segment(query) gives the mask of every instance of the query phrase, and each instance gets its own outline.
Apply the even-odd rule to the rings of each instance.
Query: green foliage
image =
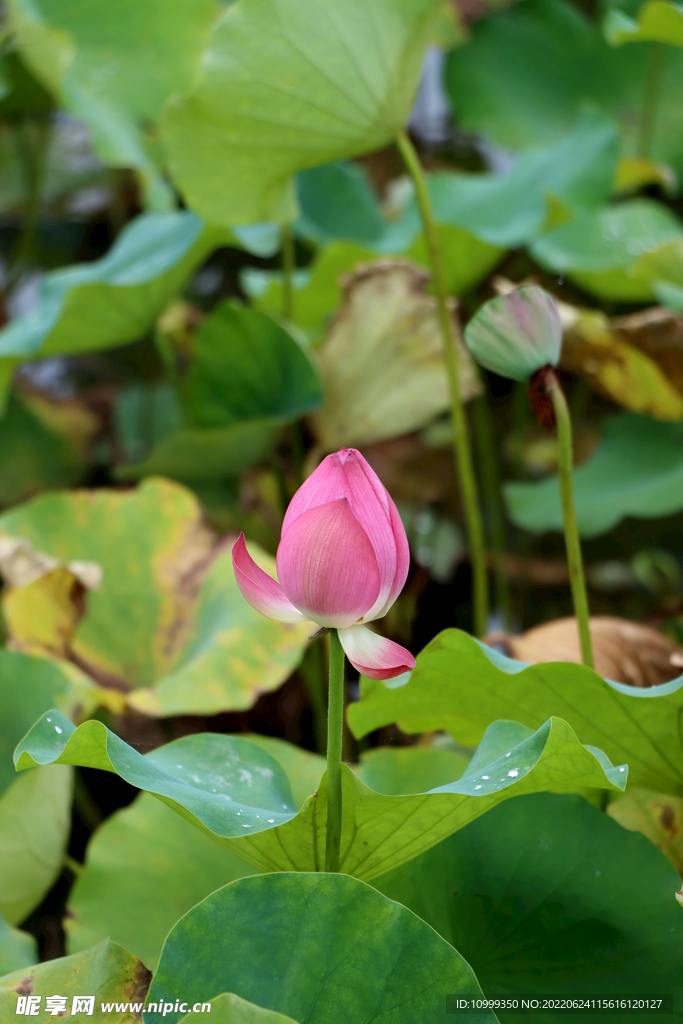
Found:
[[[683,508],[683,452],[681,448],[683,429],[680,424],[667,423],[632,414],[617,414],[602,421],[602,440],[589,460],[574,472],[574,493],[578,525],[581,536],[588,538],[602,535],[627,516],[647,519],[671,514]],[[505,485],[504,492],[508,514],[513,522],[531,532],[562,529],[562,514],[557,476],[533,483],[511,482]]]
[[[85,468],[86,460],[75,444],[46,427],[27,406],[15,396],[10,396],[6,414],[0,421],[0,447],[5,453],[0,468],[0,508],[22,501],[41,491],[72,485],[77,481]]]
[[[37,946],[33,937],[9,926],[0,914],[0,975],[5,974],[31,966],[37,961]]]
[[[126,0],[117,0],[103,9],[74,0],[12,0],[9,6],[11,22],[24,59],[38,79],[76,116],[88,123],[101,156],[114,166],[135,167],[141,173],[152,206],[170,206],[171,197],[152,158],[144,127],[157,122],[167,97],[192,85],[214,13],[213,0],[175,0],[171,7],[161,0],[139,4]]]
[[[648,69],[648,48],[634,46],[614,50],[607,44],[598,25],[588,19],[579,8],[563,0],[528,0],[478,21],[473,27],[471,42],[451,52],[447,72],[447,85],[461,125],[468,130],[485,132],[501,145],[517,150],[549,144],[571,129],[587,106],[614,118],[619,126],[624,152],[632,152],[638,133]],[[662,81],[651,156],[680,172],[683,168],[683,148],[681,130],[680,80],[683,55],[673,47],[664,54]]]
[[[37,718],[58,701],[66,712],[73,700],[71,689],[75,671],[50,662],[3,649],[0,653],[0,833],[0,911],[12,925],[21,922],[49,890],[60,870],[70,827],[70,809],[72,794],[72,771],[67,768],[53,767],[41,778],[42,773],[30,772],[18,778],[13,770],[12,750]]]
[[[680,5],[661,0],[648,0],[639,11],[637,19],[630,18],[628,14],[616,7],[608,10],[604,25],[605,36],[611,45],[618,46],[628,42],[643,41],[654,41],[683,47],[683,9]]]
[[[183,386],[183,396],[190,415],[197,426],[212,428],[230,426],[243,421],[271,418],[281,422],[291,421],[313,411],[322,401],[321,387],[311,362],[290,333],[266,315],[229,302],[220,305],[200,327],[193,339],[193,359]]]
[[[358,775],[364,784],[376,792],[392,796],[410,793],[420,793],[443,786],[465,775],[469,758],[453,750],[430,747],[415,746],[411,747],[381,747],[369,749],[361,755]]]
[[[155,969],[166,936],[178,919],[209,893],[235,879],[252,873],[254,869],[200,832],[163,803],[144,792],[128,807],[112,816],[97,830],[88,849],[86,864],[71,894],[68,919],[69,951],[83,951],[109,937],[131,951],[151,969]]]
[[[642,689],[605,681],[585,666],[561,662],[528,665],[506,658],[458,630],[446,630],[435,638],[418,656],[416,668],[405,685],[393,689],[369,680],[364,685],[363,700],[349,709],[348,720],[354,735],[361,736],[385,724],[396,722],[407,733],[443,728],[458,742],[468,746],[480,741],[489,722],[500,715],[536,730],[551,711],[564,717],[581,741],[603,750],[614,763],[628,763],[630,783],[673,794],[683,793],[683,779],[677,723],[683,701],[683,677],[656,687]]]
[[[414,915],[358,880],[337,874],[270,874],[238,881],[212,894],[178,923],[167,939],[148,1000],[174,1003],[179,994],[192,1002],[221,989],[310,1024],[332,1020],[342,1010],[350,1024],[383,1020],[389,1013],[396,1024],[412,1024],[417,1019],[427,1024],[443,1021],[446,994],[476,993],[480,990],[473,972],[461,955]],[[146,1014],[152,1024],[164,1020],[176,1024],[180,1016],[173,1012],[164,1017],[159,1011]],[[491,1010],[470,1016],[474,1022],[496,1020]],[[255,916],[261,924],[253,928]]]
[[[602,994],[639,995],[646,991],[673,991],[676,1002],[681,997],[677,955],[683,924],[672,894],[680,878],[659,851],[643,837],[620,829],[605,815],[577,796],[537,794],[500,806],[414,860],[374,883],[381,893],[405,905],[433,927],[467,959],[487,995],[571,995]],[[656,1020],[656,1015],[619,1012],[619,1021]],[[523,1014],[501,1013],[501,1020],[517,1023],[524,1020]],[[547,1021],[560,1022],[565,1014],[548,1012]],[[635,879],[648,879],[643,887]]]
[[[263,460],[273,449],[285,425],[318,407],[322,400],[321,385],[312,363],[297,341],[287,330],[264,313],[228,302],[220,305],[202,324],[193,337],[192,358],[179,390],[187,425],[165,431],[149,455],[138,463],[120,465],[116,474],[123,479],[138,479],[152,475],[163,475],[184,481],[204,481],[236,476]]]
[[[131,784],[156,794],[192,823],[252,865],[266,871],[317,871],[324,858],[326,789],[325,778],[297,815],[286,775],[270,755],[245,739],[212,734],[184,737],[143,757],[95,720],[76,728],[56,712],[50,712],[51,723],[44,715],[19,746],[14,758],[18,769],[56,763],[74,764],[114,771]],[[613,767],[602,752],[583,747],[565,722],[552,718],[504,754],[500,742],[495,743],[495,758],[485,766],[487,778],[472,775],[422,794],[399,796],[376,795],[344,766],[341,871],[368,880],[411,858],[508,797],[546,790],[572,792],[585,788],[624,790],[626,767]]]
[[[615,206],[606,207],[560,226],[539,239],[531,248],[533,255],[543,266],[560,273],[567,273],[587,290],[604,298],[631,301],[645,300],[653,296],[652,274],[643,258],[656,253],[671,243],[681,240],[683,229],[679,220],[665,207],[651,200],[634,199]]]
[[[114,347],[136,339],[148,332],[167,303],[224,235],[205,227],[191,212],[142,214],[125,228],[110,251],[102,259],[46,274],[41,281],[37,308],[14,321],[0,333],[0,357],[22,359],[79,353]]]
[[[418,82],[424,51],[439,5],[435,0],[378,0],[370,20],[363,0],[349,0],[341,8],[331,0],[315,5],[294,0],[247,0],[228,8],[216,26],[204,57],[203,74],[192,91],[168,105],[162,127],[172,173],[191,207],[209,222],[227,225],[264,221],[290,222],[297,213],[291,176],[304,169],[378,149],[392,141],[407,119]]]
[[[430,180],[430,190],[440,223],[456,224],[481,239],[495,245],[511,247],[532,240],[542,229],[548,216],[548,201],[552,197],[568,210],[578,213],[595,208],[608,197],[614,176],[617,156],[617,143],[613,121],[596,114],[588,114],[582,117],[572,131],[554,145],[522,154],[508,171],[497,174],[434,174]]]

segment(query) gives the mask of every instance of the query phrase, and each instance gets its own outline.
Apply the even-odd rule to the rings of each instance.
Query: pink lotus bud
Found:
[[[365,628],[364,623],[384,616],[396,599],[405,582],[410,561],[406,533],[391,497],[362,455],[354,449],[343,449],[327,457],[295,494],[285,514],[276,561],[279,583],[258,567],[249,554],[242,534],[232,549],[236,580],[245,599],[257,610],[271,619],[284,622],[311,620],[324,627],[336,628],[349,661],[362,673],[376,679],[390,678],[415,666],[415,660],[407,650]]]

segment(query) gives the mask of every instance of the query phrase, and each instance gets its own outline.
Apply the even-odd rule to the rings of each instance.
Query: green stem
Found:
[[[472,404],[475,443],[478,459],[484,506],[494,566],[494,589],[496,606],[503,619],[505,628],[510,629],[512,616],[509,580],[505,567],[506,544],[506,532],[502,510],[496,441],[488,399],[486,394],[475,399]]]
[[[323,637],[311,643],[300,666],[299,671],[308,694],[312,713],[316,750],[321,753],[326,750],[327,738],[327,702],[326,681],[327,669]]]
[[[454,454],[467,531],[473,575],[473,613],[474,633],[479,636],[486,632],[488,615],[488,585],[483,526],[479,505],[476,480],[473,467],[467,420],[460,390],[458,356],[455,344],[455,323],[449,307],[445,273],[436,224],[422,168],[417,154],[407,134],[402,130],[397,137],[397,145],[413,182],[429,253],[436,293],[450,394]]]
[[[665,52],[665,43],[655,41],[650,43],[650,51],[638,132],[637,153],[639,157],[646,158],[650,156],[659,102],[661,82]]]
[[[551,399],[557,424],[558,446],[559,479],[566,548],[574,610],[577,621],[582,659],[583,664],[593,669],[593,659],[589,623],[589,609],[584,574],[581,546],[576,518],[573,494],[573,452],[571,419],[568,406],[559,380],[553,371],[549,370],[546,375],[546,387]]]
[[[338,872],[340,864],[340,850],[342,815],[342,781],[341,777],[344,703],[344,653],[336,629],[332,629],[330,635],[328,719],[327,762],[327,820],[325,866],[325,871]]]
[[[293,279],[295,267],[295,256],[294,239],[290,224],[281,225],[282,273],[282,311],[286,320],[294,323],[294,298]]]

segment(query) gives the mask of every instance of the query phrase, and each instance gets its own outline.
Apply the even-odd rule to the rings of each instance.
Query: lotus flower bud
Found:
[[[518,381],[527,381],[540,369],[548,364],[556,366],[559,359],[562,342],[562,325],[557,305],[549,294],[538,286],[525,286],[493,299],[480,308],[465,329],[466,344],[479,363],[485,368],[505,377]]]
[[[391,678],[415,666],[415,660],[407,650],[370,630],[363,624],[386,615],[405,583],[410,560],[406,533],[391,497],[362,455],[354,449],[343,449],[327,457],[294,495],[285,515],[276,560],[279,583],[259,568],[248,553],[243,534],[234,545],[232,555],[237,583],[245,599],[264,616],[283,622],[311,620],[322,627],[336,628],[347,657],[360,672],[375,679]]]

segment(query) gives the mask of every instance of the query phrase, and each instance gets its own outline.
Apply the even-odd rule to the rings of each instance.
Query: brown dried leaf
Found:
[[[448,385],[435,299],[426,294],[427,274],[407,261],[380,260],[357,271],[344,280],[344,300],[316,356],[327,394],[324,406],[313,418],[314,428],[324,449],[330,451],[343,446],[362,446],[417,431],[450,407]],[[462,342],[457,340],[461,393],[466,400],[479,393],[481,387],[473,361]]]
[[[678,367],[674,375],[670,372],[677,331],[670,326],[668,342],[654,310],[633,317],[611,320],[601,311],[583,309],[559,302],[564,329],[564,338],[559,367],[586,377],[595,390],[628,409],[663,420],[676,421],[683,418],[683,385],[683,371],[680,364],[680,349],[678,356]]]
[[[669,681],[681,674],[683,649],[650,626],[611,616],[594,616],[589,620],[596,672],[606,678],[639,688],[649,687]],[[494,634],[484,641],[502,643],[510,657],[531,664],[554,661],[581,662],[578,634],[575,617],[567,617],[542,624],[520,635]]]

